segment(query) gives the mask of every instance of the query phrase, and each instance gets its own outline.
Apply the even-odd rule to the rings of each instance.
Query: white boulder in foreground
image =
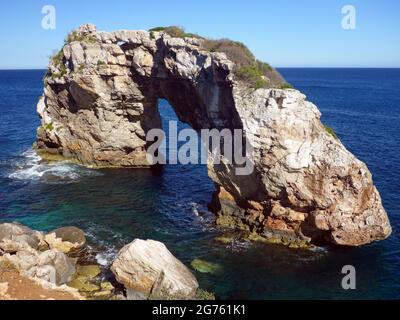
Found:
[[[163,243],[152,240],[144,240],[136,239],[131,243],[122,248],[114,262],[111,269],[116,277],[117,281],[124,285],[127,290],[128,299],[141,299],[156,298],[161,299],[165,298],[172,299],[189,299],[194,298],[198,287],[198,282],[194,276],[185,265],[175,258]]]

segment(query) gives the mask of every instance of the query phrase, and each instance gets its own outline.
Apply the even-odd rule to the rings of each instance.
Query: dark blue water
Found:
[[[92,170],[64,163],[49,165],[42,164],[30,149],[39,123],[35,110],[36,103],[43,90],[42,78],[44,71],[0,71],[0,221],[17,220],[39,230],[49,230],[58,226],[75,225],[87,231],[94,258],[107,267],[118,249],[135,238],[149,238],[163,241],[176,256],[188,265],[195,257],[221,264],[221,271],[215,274],[196,274],[202,288],[215,292],[218,298],[272,299],[283,298],[299,299],[386,298],[400,298],[400,256],[399,243],[400,175],[397,165],[400,158],[400,69],[281,69],[282,74],[320,108],[325,123],[334,128],[347,147],[369,166],[391,220],[394,233],[388,240],[359,248],[349,249],[343,248],[317,252],[293,250],[279,246],[238,242],[233,245],[224,245],[213,239],[222,233],[213,225],[213,218],[206,209],[213,188],[204,166],[191,166],[171,165],[158,172],[147,170]],[[341,268],[349,263],[357,269],[357,290],[344,291],[341,287]],[[160,108],[164,122],[177,118],[166,101],[161,101]]]

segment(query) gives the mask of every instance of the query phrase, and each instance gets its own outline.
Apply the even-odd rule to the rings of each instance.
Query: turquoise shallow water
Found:
[[[192,259],[201,258],[221,265],[221,270],[215,274],[196,274],[202,287],[216,293],[218,298],[269,299],[400,298],[400,280],[399,221],[399,173],[398,169],[400,135],[398,131],[400,100],[400,70],[330,69],[283,69],[284,76],[320,107],[325,122],[333,127],[347,147],[369,165],[394,228],[393,236],[386,241],[354,249],[341,248],[313,251],[292,250],[281,246],[254,244],[242,241],[228,246],[213,240],[222,232],[213,225],[213,215],[206,210],[213,188],[204,166],[191,166],[171,165],[158,172],[147,170],[92,170],[69,164],[42,165],[30,149],[39,122],[35,112],[35,105],[42,91],[42,71],[0,71],[0,192],[0,221],[17,220],[37,229],[48,230],[61,226],[75,225],[85,230],[95,259],[106,267],[121,247],[136,238],[149,238],[163,241],[176,256],[189,266]],[[344,291],[341,287],[342,265],[353,264],[357,270],[357,291]],[[167,102],[161,101],[160,108],[164,122],[176,118]]]

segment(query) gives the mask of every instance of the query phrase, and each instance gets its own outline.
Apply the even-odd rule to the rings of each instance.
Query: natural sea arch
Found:
[[[44,94],[38,104],[38,111],[42,119],[42,125],[38,130],[36,149],[45,158],[65,158],[95,167],[148,167],[146,133],[155,128],[162,128],[157,106],[158,99],[167,99],[180,120],[196,130],[206,129],[229,130],[242,129],[245,140],[252,146],[254,171],[247,175],[236,175],[237,163],[208,164],[208,173],[217,188],[212,207],[217,214],[217,221],[222,225],[241,229],[251,234],[252,238],[298,246],[308,246],[310,242],[322,240],[335,244],[356,246],[387,238],[391,232],[391,227],[368,168],[345,148],[321,123],[319,110],[301,92],[292,89],[266,88],[255,89],[238,80],[235,74],[235,64],[223,53],[203,50],[200,39],[172,37],[163,32],[129,31],[100,32],[92,25],[84,25],[75,31],[63,48],[51,61],[45,80]]]

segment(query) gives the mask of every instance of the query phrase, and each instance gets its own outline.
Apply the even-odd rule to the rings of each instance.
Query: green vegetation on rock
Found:
[[[49,123],[48,123],[43,126],[46,131],[50,131],[50,132],[54,130],[54,126],[52,122],[51,122]]]
[[[225,53],[228,59],[235,63],[236,67],[234,71],[237,78],[246,83],[251,87],[255,89],[263,88],[278,85],[282,82],[281,76],[268,64],[256,59],[252,52],[247,47],[247,46],[240,42],[227,39],[220,39],[216,40],[210,39],[205,39],[202,43],[203,49],[212,52],[221,52]]]
[[[202,49],[210,52],[220,52],[225,53],[229,60],[235,63],[235,74],[238,79],[248,84],[251,88],[256,89],[270,87],[279,87],[283,81],[279,73],[268,64],[256,59],[252,52],[243,43],[224,38],[222,39],[208,39],[193,33],[187,33],[183,28],[176,26],[171,26],[167,27],[157,27],[149,29],[151,39],[155,38],[154,32],[164,32],[173,37],[184,38],[195,38],[202,39],[201,46]]]
[[[64,62],[64,54],[62,48],[61,50],[50,58],[52,66],[53,65],[56,69],[57,67],[58,72],[51,73],[48,70],[43,79],[45,85],[47,85],[49,76],[52,80],[57,79],[64,77],[63,76],[67,74],[67,69]]]
[[[236,70],[236,75],[240,80],[244,81],[249,84],[252,88],[257,89],[265,87],[268,83],[265,79],[265,78],[262,72],[258,69],[256,64],[252,64],[254,65],[248,65],[240,68]]]
[[[294,88],[293,85],[292,85],[288,83],[284,83],[280,85],[280,89],[292,89]]]
[[[65,43],[71,43],[76,41],[81,42],[92,43],[96,43],[97,41],[97,39],[92,35],[86,35],[78,34],[78,32],[76,31],[74,31],[70,33],[65,40]]]
[[[324,125],[326,132],[330,134],[332,136],[337,140],[339,140],[339,139],[337,135],[333,129],[334,128],[332,128],[328,126]]]
[[[104,61],[100,60],[98,60],[97,63],[97,68],[98,70],[101,69],[101,68],[106,66],[106,63]]]
[[[236,67],[234,71],[238,79],[248,84],[250,88],[257,89],[276,86],[281,84],[283,80],[279,73],[267,63],[256,59],[252,52],[243,43],[227,39],[211,40],[213,39],[207,39],[202,42],[203,49],[212,52],[221,52],[225,53],[228,59],[235,63]]]
[[[184,38],[202,38],[202,37],[196,34],[192,33],[186,33],[184,29],[184,28],[176,26],[170,26],[166,27],[156,27],[148,30],[151,32],[151,36],[153,35],[154,37],[154,33],[152,32],[164,32],[171,36],[171,37]]]

